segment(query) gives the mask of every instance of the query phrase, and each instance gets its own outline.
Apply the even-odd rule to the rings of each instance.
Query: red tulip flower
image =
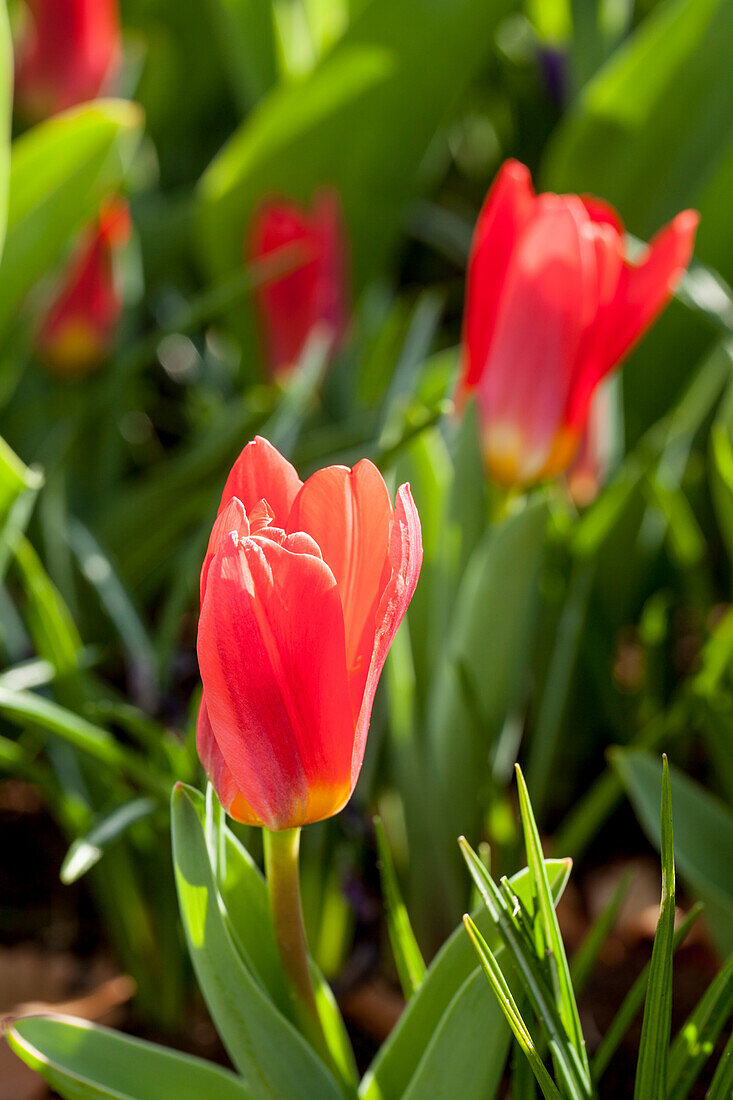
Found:
[[[127,203],[121,199],[114,199],[105,204],[93,226],[88,229],[61,280],[61,285],[40,327],[36,342],[39,355],[55,372],[69,376],[84,375],[99,365],[109,352],[122,309],[122,299],[115,281],[114,254],[130,238],[131,226]]]
[[[289,270],[259,286],[255,293],[255,301],[269,373],[274,377],[282,377],[297,366],[309,338],[316,331],[332,340],[332,354],[343,344],[348,322],[347,255],[346,237],[338,195],[331,191],[322,191],[315,198],[312,210],[307,211],[284,199],[272,199],[262,204],[254,217],[246,248],[246,261],[257,262],[287,246],[300,246],[302,256],[295,251],[292,260],[282,257]]]
[[[227,480],[201,572],[201,609],[197,648],[203,687],[197,733],[199,755],[225,809],[238,820],[280,831],[333,816],[347,803],[360,772],[375,691],[391,643],[416,587],[422,560],[421,524],[407,484],[398,489],[394,510],[383,477],[372,463],[363,459],[352,469],[336,465],[317,471],[303,484],[292,465],[267,441],[258,437],[244,448]]]
[[[608,383],[599,385],[592,400],[585,428],[574,458],[566,474],[566,479],[571,498],[580,509],[586,507],[596,499],[607,477],[611,457],[613,426],[613,413],[612,396]]]
[[[534,194],[528,169],[514,160],[503,164],[479,216],[469,261],[461,375],[457,395],[458,403],[475,392],[480,417],[483,449],[489,474],[505,486],[525,486],[559,475],[572,461],[586,422],[593,393],[601,379],[615,368],[664,307],[691,258],[698,218],[694,210],[683,211],[656,235],[637,262],[624,260],[623,227],[615,211],[599,200],[575,195]]]
[[[16,51],[16,103],[21,113],[30,121],[37,121],[82,102],[96,98],[115,74],[121,61],[121,46],[117,0],[27,0],[29,23]]]

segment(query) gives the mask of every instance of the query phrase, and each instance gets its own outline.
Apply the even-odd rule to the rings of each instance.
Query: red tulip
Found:
[[[121,48],[117,0],[27,0],[29,11],[29,25],[16,50],[16,102],[21,113],[30,121],[36,121],[82,102],[96,98],[118,69],[121,59]]]
[[[322,191],[316,196],[311,213],[284,199],[271,199],[264,203],[255,214],[246,248],[246,260],[256,262],[289,245],[302,245],[302,257],[293,255],[294,269],[259,286],[255,293],[255,300],[269,372],[274,377],[285,375],[297,365],[309,338],[316,330],[331,338],[333,353],[343,342],[348,322],[347,257],[346,237],[338,195],[330,191]]]
[[[613,416],[612,395],[609,388],[609,383],[599,385],[592,400],[586,425],[574,458],[566,474],[567,483],[571,498],[579,508],[586,507],[596,499],[607,477],[611,454],[613,427]]]
[[[113,265],[115,250],[127,242],[131,230],[128,206],[123,199],[110,200],[103,208],[97,220],[85,233],[76,252],[62,277],[61,286],[42,323],[37,338],[37,349],[44,361],[57,373],[71,376],[86,374],[101,362],[109,351],[122,308],[122,301],[116,283]]]
[[[663,308],[689,263],[699,217],[693,210],[683,211],[658,233],[635,264],[624,260],[623,227],[614,210],[598,200],[574,195],[534,194],[528,169],[514,160],[503,165],[479,215],[469,262],[461,376],[456,397],[460,403],[470,393],[476,394],[482,430],[483,449],[488,470],[497,481],[508,486],[524,486],[559,475],[572,461],[588,416],[591,399],[600,380],[614,369]]]
[[[348,801],[360,772],[375,691],[391,643],[416,587],[422,559],[421,524],[407,484],[398,489],[394,510],[382,476],[372,463],[363,459],[352,469],[336,465],[317,471],[303,484],[292,465],[267,441],[259,437],[245,447],[227,480],[201,572],[201,610],[197,647],[203,686],[197,733],[199,755],[225,809],[237,820],[278,830],[324,819],[338,812]]]

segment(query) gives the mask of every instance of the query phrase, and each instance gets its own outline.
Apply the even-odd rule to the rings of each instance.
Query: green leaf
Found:
[[[667,1100],[684,1100],[707,1060],[713,1052],[717,1038],[726,1024],[733,1010],[733,955],[731,955],[713,980],[693,1011],[680,1029],[672,1045],[669,1058]]]
[[[73,672],[78,668],[82,649],[82,642],[70,611],[46,571],[31,543],[23,536],[18,536],[14,541],[15,559],[22,578],[28,625],[39,655],[49,661],[60,676]]]
[[[228,827],[224,826],[224,851],[217,874],[217,883],[223,906],[223,917],[246,966],[261,982],[275,1006],[294,1023],[293,1004],[275,937],[266,883],[254,860]],[[334,1062],[338,1067],[343,1079],[356,1085],[357,1073],[350,1041],[330,987],[314,964],[313,972],[317,1004],[327,1042]],[[192,788],[185,789],[204,827],[206,819],[205,798]]]
[[[389,934],[400,980],[406,1001],[414,994],[423,980],[426,970],[424,961],[411,926],[408,913],[401,895],[394,865],[384,829],[380,818],[374,817],[374,825],[380,864],[379,868]]]
[[[480,959],[483,970],[494,992],[497,1001],[518,1043],[529,1062],[546,1100],[561,1100],[560,1094],[543,1063],[496,959],[470,917],[466,916],[464,922]]]
[[[66,1100],[159,1100],[163,1097],[175,1097],[179,1100],[253,1100],[254,1094],[231,1072],[211,1063],[80,1020],[58,1016],[35,1016],[17,1020],[7,1029],[8,1042],[17,1055]]]
[[[243,114],[253,106],[277,81],[277,68],[276,43],[272,3],[261,0],[210,0],[213,10],[214,27],[233,91]]]
[[[706,1100],[729,1100],[733,1087],[733,1031],[728,1040],[724,1051],[719,1062],[710,1087],[706,1095]]]
[[[672,795],[675,811],[675,859],[680,875],[690,890],[705,903],[706,917],[721,953],[725,956],[733,949],[733,815],[728,808],[695,782],[671,766]],[[614,749],[610,755],[611,761],[625,788],[634,810],[648,838],[659,850],[660,844],[660,828],[655,806],[659,797],[660,786],[658,766],[654,756],[646,752]]]
[[[218,1031],[230,1057],[256,1100],[299,1100],[305,1095],[331,1100],[339,1100],[341,1094],[335,1080],[304,1039],[272,1003],[259,981],[243,962],[223,917],[209,859],[202,823],[187,789],[177,783],[172,796],[173,854],[180,909],[191,957],[201,990]]]
[[[13,46],[7,8],[5,0],[0,0],[0,257],[2,253],[6,229],[9,173],[10,167],[10,146],[12,122],[13,82]]]
[[[86,835],[75,840],[70,847],[64,859],[60,872],[61,881],[67,885],[76,881],[89,871],[102,857],[105,848],[121,836],[131,825],[152,813],[158,804],[155,800],[145,797],[129,801],[117,807],[97,821]]]
[[[557,987],[556,1001],[565,1030],[579,1057],[585,1072],[586,1082],[590,1088],[590,1073],[585,1044],[567,959],[551,893],[540,839],[527,788],[520,767],[516,764],[516,772],[520,809],[526,848],[528,866],[532,875],[543,926],[546,947],[553,957]]]
[[[454,1100],[458,1081],[462,1100],[492,1100],[502,1079],[510,1041],[509,1031],[503,1026],[501,1012],[495,1000],[490,997],[482,974],[476,970],[463,983],[449,1004],[425,1051],[402,1100]]]
[[[169,782],[153,771],[147,761],[129,749],[119,744],[109,732],[65,708],[30,691],[14,690],[0,685],[0,712],[18,725],[36,725],[57,736],[101,763],[107,765],[113,773],[118,772],[132,779],[144,789],[161,796],[168,797]]]
[[[588,83],[556,132],[547,153],[543,180],[554,190],[588,191],[602,196],[621,210],[631,230],[646,239],[682,208],[696,203],[717,164],[721,162],[730,148],[733,123],[733,101],[725,88],[733,45],[733,14],[727,0],[663,0]]]
[[[666,1095],[670,1032],[671,1028],[673,953],[675,909],[675,874],[673,840],[672,797],[668,762],[665,754],[663,760],[661,806],[661,840],[662,890],[660,910],[651,958],[635,1082],[634,1100],[658,1100]]]
[[[28,468],[11,449],[0,436],[0,519],[4,518],[13,503],[22,492],[27,489],[37,490],[42,482],[42,475],[38,471]]]
[[[470,977],[479,973],[479,963],[465,927],[461,923],[446,941],[430,965],[421,986],[410,1000],[400,1018],[364,1076],[359,1089],[360,1100],[401,1100],[446,1012],[461,988]],[[569,862],[565,860],[547,860],[547,869],[555,901],[561,897],[570,872]],[[472,915],[482,934],[495,949],[500,945],[494,922],[485,907],[481,906]],[[512,890],[527,904],[531,898],[532,886],[529,872],[525,869],[511,877]]]
[[[647,989],[650,964],[647,964],[630,989],[612,1022],[609,1026],[593,1058],[591,1069],[594,1080],[598,1081],[605,1071],[625,1034],[643,1005]],[[703,910],[702,903],[697,903],[686,916],[675,933],[673,943],[674,952],[683,943],[689,931]]]
[[[45,121],[17,139],[12,148],[9,190],[7,235],[0,270],[0,330],[12,318],[22,297],[47,270],[59,261],[66,246],[75,232],[98,211],[100,200],[123,185],[126,163],[144,121],[140,107],[128,101],[102,100],[69,111]]]
[[[316,188],[327,185],[339,191],[351,238],[356,292],[378,270],[395,241],[406,204],[423,181],[419,171],[433,136],[490,52],[493,31],[510,4],[502,0],[373,0],[361,6],[342,37],[309,75],[273,90],[257,107],[203,175],[200,190],[200,236],[209,270],[217,277],[240,266],[242,242],[255,206],[265,194],[284,194],[305,202]]]

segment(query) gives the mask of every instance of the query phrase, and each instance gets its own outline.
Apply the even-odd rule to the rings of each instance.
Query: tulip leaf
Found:
[[[192,962],[205,1000],[224,1046],[255,1100],[299,1100],[305,1095],[331,1100],[339,1100],[341,1093],[336,1081],[305,1040],[271,1001],[261,983],[243,962],[223,915],[209,858],[202,822],[189,792],[182,784],[177,784],[172,797],[173,854],[180,909]]]
[[[13,86],[13,47],[6,0],[0,0],[0,257],[2,253],[6,229],[9,173],[10,169],[10,149],[12,118]]]
[[[720,971],[712,981],[695,1008],[678,1032],[670,1051],[668,1073],[667,1100],[685,1100],[693,1084],[713,1050],[718,1036],[727,1023],[733,1009],[733,954],[728,957]]]
[[[64,859],[60,872],[61,881],[65,884],[70,884],[76,881],[89,871],[101,858],[106,847],[120,837],[131,825],[152,813],[158,805],[156,801],[147,797],[127,801],[98,820],[86,835],[75,840],[70,847]]]
[[[380,874],[389,935],[400,980],[404,994],[407,1001],[416,992],[425,975],[425,964],[410,923],[406,907],[400,892],[397,876],[385,831],[380,818],[374,817],[374,826],[379,856]]]
[[[38,472],[27,467],[0,436],[0,520],[4,519],[11,506],[22,492],[28,489],[38,489],[42,481],[42,475]]]
[[[58,262],[74,233],[95,215],[103,198],[123,185],[127,163],[143,122],[142,112],[137,105],[127,101],[101,100],[71,110],[45,121],[17,139],[12,146],[9,185],[7,235],[0,270],[0,329],[7,325],[23,296],[48,269]]]
[[[400,1100],[421,1066],[424,1058],[429,1058],[431,1040],[443,1029],[442,1019],[453,1010],[461,1012],[474,1002],[466,987],[465,999],[457,996],[469,978],[479,975],[484,982],[476,954],[462,922],[447,940],[429,967],[422,983],[407,1005],[400,1019],[379,1051],[361,1082],[359,1093],[361,1100]],[[555,903],[559,900],[569,877],[570,865],[568,860],[549,859],[545,863]],[[483,904],[471,915],[483,936],[495,951],[499,949],[499,940],[495,924]],[[533,887],[529,871],[525,868],[510,879],[513,891],[527,904],[531,900]],[[488,1086],[493,1080],[493,1067],[486,1065],[485,1092],[475,1094],[482,1100],[488,1093]]]
[[[34,1016],[15,1020],[7,1031],[8,1042],[16,1054],[66,1100],[158,1100],[162,1097],[174,1097],[178,1100],[252,1100],[255,1094],[230,1071],[211,1063],[77,1019],[60,1016]]]
[[[267,889],[264,878],[246,849],[228,827],[224,826],[225,850],[217,878],[224,919],[246,966],[262,983],[274,1005],[294,1023],[291,998],[275,938]],[[356,1084],[357,1074],[350,1042],[337,1005],[329,985],[314,965],[313,972],[319,1013],[331,1054],[344,1080]],[[205,822],[205,800],[199,792],[187,787],[186,792],[203,826]]]
[[[733,815],[724,804],[674,767],[670,767],[675,826],[675,859],[678,871],[690,891],[704,902],[706,917],[719,950],[725,955],[733,949]],[[634,810],[648,838],[658,849],[661,844],[658,805],[660,788],[659,767],[655,755],[643,751],[614,749],[611,755],[612,763],[625,788]]]
[[[272,5],[261,0],[212,0],[214,28],[220,45],[220,51],[228,72],[233,92],[243,113],[254,105],[278,80],[275,29]]]

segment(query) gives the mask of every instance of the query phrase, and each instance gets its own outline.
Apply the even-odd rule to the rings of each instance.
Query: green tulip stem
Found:
[[[299,867],[300,827],[277,831],[263,830],[266,875],[275,935],[283,965],[292,982],[296,1013],[303,1023],[313,1044],[324,1056],[328,1057],[327,1045],[317,1007],[306,938],[300,892]]]

